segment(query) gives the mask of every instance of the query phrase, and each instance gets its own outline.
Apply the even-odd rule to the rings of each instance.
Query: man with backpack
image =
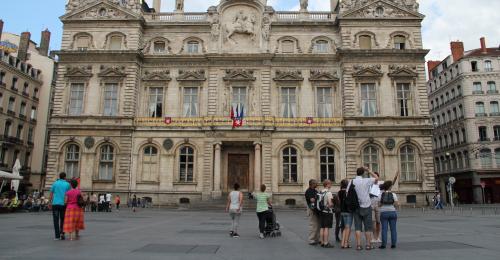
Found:
[[[318,185],[316,180],[312,179],[309,182],[309,187],[305,193],[305,197],[307,205],[307,215],[309,219],[309,245],[315,245],[319,244],[320,237],[319,236],[320,232],[319,219],[319,215],[316,209],[316,198],[318,193],[317,188]]]
[[[371,242],[373,226],[372,225],[372,212],[370,195],[369,195],[371,187],[378,181],[378,176],[366,167],[357,168],[357,177],[350,182],[349,185],[346,200],[348,207],[353,214],[355,225],[357,248],[357,250],[362,250],[361,241],[361,233],[364,229],[366,240],[366,245],[365,249],[369,250],[373,249]],[[366,171],[371,176],[367,178],[362,178]]]
[[[329,243],[329,231],[333,226],[333,195],[330,190],[331,186],[331,181],[327,179],[323,183],[324,189],[318,194],[317,199],[317,208],[320,213],[320,237],[321,247],[326,248],[333,248],[334,246]]]

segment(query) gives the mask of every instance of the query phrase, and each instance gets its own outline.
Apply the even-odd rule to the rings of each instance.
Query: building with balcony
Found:
[[[183,1],[176,1],[176,11],[161,14],[159,0],[151,8],[141,1],[72,0],[68,2],[66,14],[61,17],[64,27],[54,99],[54,113],[51,117],[47,189],[60,171],[80,180],[81,188],[86,191],[151,197],[162,204],[217,199],[238,182],[244,191],[252,192],[264,183],[278,205],[303,203],[303,193],[311,178],[332,180],[337,188],[342,179],[354,177],[357,167],[365,165],[380,173],[383,179],[392,179],[399,169],[402,173],[401,181],[395,186],[405,203],[425,203],[425,196],[435,190],[432,150],[432,133],[425,82],[425,56],[428,51],[422,48],[421,25],[423,18],[415,1],[372,0],[368,1],[331,1],[332,10],[309,12],[305,3],[299,12],[278,12],[264,0],[225,0],[201,13],[183,12]]]
[[[429,74],[428,89],[432,120],[435,126],[434,137],[434,150],[436,174],[438,185],[442,193],[446,194],[449,177],[455,177],[457,181],[454,187],[462,203],[483,203],[483,194],[485,203],[500,203],[500,97],[497,87],[500,83],[500,48],[487,48],[485,38],[481,38],[481,48],[468,51],[464,51],[464,46],[462,42],[451,42],[451,55],[442,61],[429,61]]]
[[[55,61],[48,56],[50,36],[50,32],[46,30],[42,34],[41,43],[39,47],[30,39],[30,32],[25,32],[20,35],[2,32],[3,22],[0,21],[0,134],[0,169],[4,171],[11,171],[16,160],[19,159],[22,167],[21,172],[25,179],[21,184],[21,192],[32,190],[40,190],[43,186],[42,182],[45,174],[45,159],[46,129],[51,88]]]

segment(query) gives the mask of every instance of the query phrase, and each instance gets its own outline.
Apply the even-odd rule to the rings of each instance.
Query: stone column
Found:
[[[215,144],[214,153],[214,173],[213,178],[214,182],[213,183],[214,185],[212,195],[213,199],[217,199],[221,197],[222,196],[221,187],[221,143],[217,143]]]
[[[261,170],[262,168],[261,163],[261,159],[262,155],[261,150],[262,149],[261,144],[256,142],[257,143],[254,143],[255,148],[254,161],[254,191],[258,191],[260,189],[261,181]]]
[[[481,177],[476,173],[478,172],[472,172],[472,177],[471,175],[472,180],[473,198],[473,203],[478,204],[483,204],[483,191],[481,185]]]

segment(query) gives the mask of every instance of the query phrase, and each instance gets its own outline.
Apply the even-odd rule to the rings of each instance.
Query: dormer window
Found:
[[[87,51],[90,46],[90,37],[88,36],[79,36],[76,40],[76,49],[80,51]]]
[[[155,41],[153,45],[154,49],[154,53],[164,53],[165,51],[165,47],[166,45],[164,41]]]
[[[328,41],[324,40],[319,40],[314,43],[314,50],[313,48],[314,53],[328,53],[328,48],[329,44]]]
[[[109,49],[112,50],[120,50],[122,49],[122,45],[123,37],[121,36],[115,35],[110,37],[110,42]]]
[[[394,37],[394,48],[400,50],[404,50],[406,46],[405,47],[406,39],[404,36],[399,35]]]
[[[199,53],[199,45],[200,45],[198,41],[189,41],[187,44],[187,52],[191,54],[195,54]]]
[[[372,37],[368,35],[363,35],[359,36],[359,44],[361,49],[371,49],[372,47]]]
[[[294,53],[294,49],[295,45],[294,41],[290,40],[285,40],[281,42],[282,48],[282,53]]]

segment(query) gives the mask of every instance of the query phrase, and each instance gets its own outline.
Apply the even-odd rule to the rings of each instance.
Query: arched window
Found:
[[[464,156],[465,168],[469,168],[470,166],[470,161],[469,154],[466,150],[464,153]]]
[[[394,48],[400,50],[404,50],[406,46],[406,38],[403,36],[399,35],[394,37]]]
[[[479,154],[482,167],[485,168],[491,168],[492,166],[492,157],[491,150],[489,149],[482,149]]]
[[[283,183],[296,183],[298,180],[298,156],[297,151],[295,148],[291,147],[287,147],[283,149],[282,153],[283,179]]]
[[[113,175],[114,153],[114,148],[110,145],[103,145],[100,150],[99,171],[99,180],[105,180],[109,181],[113,179]]]
[[[375,172],[379,172],[379,150],[374,146],[369,146],[363,149],[362,157],[363,165],[368,168]]]
[[[458,169],[463,169],[464,165],[463,158],[463,156],[461,152],[459,152],[457,156],[458,165]]]
[[[451,170],[456,170],[458,168],[457,159],[456,155],[454,154],[452,154],[451,157]]]
[[[335,182],[335,152],[333,148],[329,147],[325,147],[320,150],[320,177],[321,181],[323,181],[327,179],[332,180],[330,181]]]
[[[291,40],[283,40],[281,43],[282,53],[294,53],[295,51],[295,42]]]
[[[164,53],[166,48],[166,43],[163,41],[156,41],[153,43],[154,53]]]
[[[91,46],[91,37],[87,35],[81,35],[76,38],[75,47],[76,50],[83,51],[87,51]]]
[[[193,147],[185,146],[180,149],[179,160],[179,181],[182,182],[193,182],[194,178],[194,151]]]
[[[192,54],[196,54],[200,52],[200,43],[197,41],[188,41],[187,44],[187,53]]]
[[[112,50],[120,50],[122,49],[123,37],[123,36],[118,35],[114,35],[109,38],[109,49]]]
[[[360,49],[372,49],[372,37],[368,35],[362,35],[360,36],[359,37],[359,43]]]
[[[328,53],[329,45],[328,41],[324,40],[317,40],[314,44],[313,52],[316,53]]]
[[[159,158],[158,154],[158,150],[156,147],[152,146],[146,146],[143,151],[142,170],[142,180],[145,181],[157,181],[158,171],[158,162]]]
[[[64,168],[68,179],[74,178],[78,178],[80,176],[79,171],[80,149],[78,145],[74,144],[70,144],[66,146],[65,155],[65,166]]]
[[[416,157],[415,149],[412,146],[406,145],[400,149],[401,174],[401,177],[403,181],[417,181]]]

